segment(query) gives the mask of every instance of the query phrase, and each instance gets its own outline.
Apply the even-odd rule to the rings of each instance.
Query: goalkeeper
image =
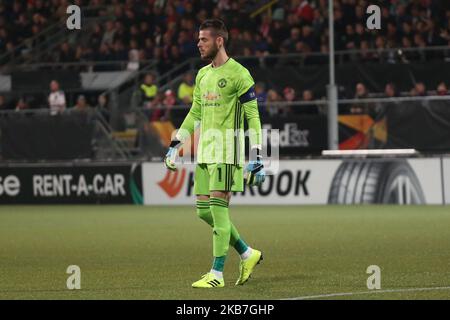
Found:
[[[200,138],[197,151],[197,163],[194,182],[194,191],[197,197],[197,215],[213,228],[213,262],[211,270],[191,285],[195,288],[211,288],[224,286],[223,269],[230,245],[235,248],[241,258],[239,268],[240,274],[235,285],[242,285],[248,280],[255,267],[263,259],[260,251],[250,247],[240,236],[229,215],[229,204],[232,191],[242,192],[244,188],[244,166],[245,158],[244,115],[247,120],[250,134],[250,161],[246,168],[246,183],[253,186],[261,184],[266,179],[261,160],[261,126],[254,88],[254,82],[248,70],[236,61],[228,56],[224,48],[229,35],[222,20],[205,20],[200,26],[198,46],[202,59],[212,62],[200,69],[196,77],[192,106],[171,144],[164,161],[167,169],[176,170],[175,159],[183,142],[190,138],[196,126],[200,125]]]

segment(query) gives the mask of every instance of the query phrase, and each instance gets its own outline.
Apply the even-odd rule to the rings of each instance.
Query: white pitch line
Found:
[[[417,288],[401,289],[379,290],[373,289],[375,290],[370,291],[358,292],[336,293],[327,294],[319,295],[304,296],[292,298],[282,299],[283,300],[301,300],[332,297],[345,296],[361,295],[370,294],[385,293],[408,292],[428,291],[439,290],[450,290],[450,287],[431,287],[429,288]]]

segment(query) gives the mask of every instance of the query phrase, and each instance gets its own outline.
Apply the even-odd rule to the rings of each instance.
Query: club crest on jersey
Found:
[[[224,88],[227,84],[227,83],[226,79],[223,78],[218,81],[218,85],[220,88]]]

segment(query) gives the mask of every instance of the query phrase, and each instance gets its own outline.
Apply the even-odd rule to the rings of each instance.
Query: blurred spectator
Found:
[[[99,48],[102,42],[103,35],[103,31],[101,26],[100,24],[96,24],[93,31],[90,35],[89,42],[90,46],[96,50]]]
[[[59,53],[59,57],[58,61],[63,63],[66,62],[74,62],[75,60],[75,53],[66,41],[61,45]]]
[[[449,92],[447,87],[445,83],[443,82],[442,82],[438,84],[437,91],[436,90],[437,95],[438,95],[442,96],[449,95]]]
[[[167,89],[164,93],[164,98],[163,102],[166,107],[171,107],[175,105],[176,105],[176,98],[175,94],[171,89]]]
[[[96,24],[87,36],[88,45],[97,61],[102,60],[97,58],[110,54],[117,59],[117,55],[124,57],[123,51],[128,53],[128,58],[133,62],[128,65],[129,70],[137,70],[136,49],[142,58],[152,59],[155,47],[162,48],[162,61],[159,65],[159,72],[169,69],[172,64],[197,55],[196,38],[196,29],[205,17],[221,17],[230,28],[230,53],[237,55],[248,53],[259,55],[269,53],[292,53],[305,50],[320,52],[322,44],[327,43],[327,25],[328,3],[324,0],[292,0],[280,1],[272,6],[272,15],[265,14],[255,19],[242,19],[243,15],[248,9],[245,1],[163,1],[149,0],[149,5],[143,5],[147,1],[125,0],[104,1],[100,0],[79,0],[75,2],[81,5],[110,5],[106,10],[98,10],[98,15],[114,16],[115,20],[110,20]],[[360,48],[366,50],[374,48],[378,49],[377,58],[382,61],[394,62],[393,57],[388,57],[382,50],[399,47],[408,42],[411,47],[448,46],[450,39],[450,27],[447,15],[436,10],[438,1],[419,0],[415,1],[399,0],[382,0],[378,1],[382,9],[382,25],[386,26],[379,32],[372,32],[365,29],[366,17],[365,9],[368,5],[367,0],[335,0],[335,10],[336,50]],[[21,44],[28,38],[36,36],[57,19],[66,17],[67,0],[44,1],[40,0],[1,1],[0,14],[0,51],[13,51],[17,44]],[[73,61],[76,48],[64,43],[55,53],[56,57],[60,57],[60,61]],[[432,52],[426,52],[422,50],[418,56],[412,57],[420,59],[442,57]],[[122,43],[123,47],[117,50],[117,43]],[[49,61],[54,61],[53,56],[48,54]],[[410,60],[408,54],[401,58]],[[35,45],[39,40],[30,44]]]
[[[255,36],[253,48],[254,54],[255,55],[261,57],[259,56],[264,56],[268,54],[269,54],[269,45],[268,41],[272,41],[271,39],[267,40],[267,38],[263,38],[260,34],[256,34]]]
[[[179,100],[185,104],[189,104],[192,103],[194,87],[194,78],[191,72],[187,72],[183,77],[183,80],[179,86],[178,89],[178,93],[177,95]]]
[[[98,96],[97,101],[96,110],[100,113],[99,120],[102,122],[105,127],[109,129],[110,117],[110,112],[108,104],[108,100],[107,95],[103,94],[102,94]]]
[[[260,81],[255,84],[255,92],[256,98],[258,103],[262,103],[266,102],[267,98],[266,86],[264,82],[263,82]]]
[[[294,89],[291,87],[286,87],[283,91],[283,97],[286,102],[292,102],[296,100],[296,94],[295,89]],[[285,104],[280,110],[281,114],[283,115],[287,115],[291,113],[292,111],[292,106],[288,104]]]
[[[107,21],[106,24],[105,32],[103,33],[102,42],[100,43],[105,44],[111,46],[113,43],[114,39],[114,35],[116,31],[113,21]]]
[[[85,62],[92,61],[93,59],[93,53],[92,48],[86,47],[81,45],[77,46],[77,47],[75,51],[75,61]]]
[[[364,62],[370,62],[376,60],[376,57],[373,52],[369,52],[370,49],[368,41],[363,40],[363,41],[360,42],[360,60]]]
[[[281,98],[276,90],[272,89],[271,89],[267,91],[267,96],[266,109],[267,111],[270,116],[278,116],[280,112],[279,111],[279,105],[276,103],[281,101]]]
[[[282,47],[286,49],[287,49],[288,52],[293,52],[296,50],[296,46],[297,44],[300,40],[301,31],[300,28],[296,27],[295,27],[290,30],[290,37],[284,41],[283,40]]]
[[[368,91],[366,87],[363,83],[357,83],[355,89],[355,94],[354,99],[363,99],[368,98]],[[369,106],[365,103],[354,103],[354,104],[350,106],[350,110],[349,110],[351,114],[360,114],[367,113],[368,107]]]
[[[121,40],[117,40],[114,43],[113,47],[112,45],[112,59],[115,61],[126,61],[128,58],[128,53],[124,46],[124,45]]]
[[[73,111],[78,112],[87,112],[92,109],[91,108],[88,104],[84,95],[79,95],[77,99],[77,101],[75,105],[72,109]]]
[[[64,92],[61,90],[58,81],[54,80],[50,82],[50,87],[51,93],[49,94],[48,101],[50,110],[50,114],[54,115],[60,113],[62,113],[66,108],[66,100]]]
[[[125,0],[76,0],[77,5],[109,5],[101,14],[106,18],[84,33],[86,42],[77,42],[78,38],[59,40],[55,51],[45,57],[51,61],[71,62],[76,61],[107,61],[128,60],[127,70],[139,70],[144,59],[154,59],[157,64],[157,72],[162,73],[169,70],[189,57],[198,57],[197,40],[199,23],[206,17],[221,17],[230,28],[230,45],[237,54],[262,57],[268,53],[306,53],[315,52],[328,53],[327,0],[293,0],[279,1],[273,5],[273,15],[265,14],[250,20],[242,18],[248,8],[245,1],[178,1],[152,0],[147,1]],[[336,49],[361,49],[360,54],[352,57],[357,61],[372,62],[409,62],[436,58],[443,59],[445,55],[423,50],[428,46],[441,45],[447,47],[450,43],[450,12],[436,12],[435,1],[380,0],[383,10],[383,29],[375,32],[367,30],[365,9],[368,4],[366,0],[335,0],[335,17]],[[0,1],[0,51],[19,55],[27,52],[16,49],[28,38],[37,37],[24,50],[46,39],[39,37],[39,33],[44,30],[59,17],[67,17],[65,10],[68,0],[26,0]],[[139,88],[141,102],[151,102],[155,97],[158,89],[153,79],[148,87],[145,83]],[[328,63],[327,57],[323,59],[306,57],[303,61],[304,65]],[[111,70],[110,66],[95,66],[94,71]],[[425,95],[419,88],[415,88],[410,94]],[[289,108],[283,107],[276,112],[289,113]],[[264,63],[274,65],[282,59],[268,61]],[[256,59],[246,59],[250,63],[261,63]],[[113,16],[114,21],[106,17]],[[177,90],[177,97],[182,100]]]
[[[267,115],[267,109],[265,105],[265,103],[267,100],[267,96],[266,87],[264,83],[262,82],[257,82],[255,85],[255,93],[258,105],[258,107],[260,115],[265,116]]]
[[[263,14],[261,20],[262,18],[261,23],[258,29],[260,35],[261,35],[265,38],[267,38],[269,36],[271,28],[272,23],[270,15],[266,14]]]
[[[175,66],[182,63],[183,61],[183,59],[181,55],[179,47],[176,45],[171,45],[170,47],[170,51],[166,60],[167,60],[167,63],[172,66]]]
[[[28,104],[25,100],[24,98],[20,98],[17,103],[15,109],[16,111],[20,111],[24,110],[29,109],[29,105]]]
[[[303,97],[303,101],[313,101],[314,99],[313,92],[310,90],[304,90],[302,96]]]
[[[106,44],[101,44],[99,49],[96,52],[94,56],[94,60],[98,62],[103,62],[101,63],[109,62],[113,60],[113,56],[111,52],[110,47]],[[103,64],[96,66],[93,71],[108,71],[111,66],[112,65]]]
[[[357,83],[356,87],[355,98],[356,99],[361,99],[368,98],[368,91],[366,87],[363,83]]]
[[[314,11],[312,7],[308,2],[307,0],[300,0],[300,4],[298,5],[296,13],[300,20],[305,22],[310,23],[313,21],[314,17]]]
[[[426,88],[425,84],[422,82],[417,82],[413,88],[411,89],[410,94],[412,96],[425,96],[427,95]]]
[[[128,53],[128,59],[127,70],[132,71],[139,70],[139,64],[140,66],[139,59],[140,61],[139,52],[136,48],[132,48],[134,49],[130,49]]]
[[[296,94],[294,88],[290,87],[286,87],[283,91],[283,95],[284,101],[288,102],[292,102],[296,100],[297,100]],[[286,116],[292,112],[292,105],[286,104],[284,106],[280,108],[280,114]]]
[[[144,83],[140,86],[141,94],[141,104],[145,104],[151,102],[156,96],[158,92],[158,88],[155,83],[154,85],[155,76],[151,73],[149,73],[145,75],[144,79]]]
[[[169,119],[170,108],[166,107],[165,103],[170,103],[172,98],[171,96],[172,94],[174,99],[175,97],[172,92],[165,92],[167,93],[162,92],[158,92],[155,97],[151,102],[147,104],[144,110],[148,117],[149,121],[163,121]]]
[[[386,84],[384,93],[385,97],[389,98],[393,98],[398,96],[397,90],[395,84],[391,82],[390,82]]]
[[[304,90],[302,94],[302,101],[305,102],[312,102],[308,104],[304,104],[300,106],[299,105],[298,111],[300,111],[296,113],[309,114],[318,114],[319,110],[317,104],[313,103],[314,99],[314,95],[312,91],[310,90]]]

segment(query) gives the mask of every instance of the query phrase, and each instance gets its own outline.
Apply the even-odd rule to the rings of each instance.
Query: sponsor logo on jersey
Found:
[[[213,107],[217,107],[221,105],[220,104],[219,102],[215,102],[222,96],[220,94],[213,92],[205,92],[207,93],[203,94],[203,97],[207,102],[204,103],[203,106]]]
[[[208,92],[204,94],[203,93],[203,98],[209,101],[214,101],[218,100],[221,96],[221,95],[214,92]]]

